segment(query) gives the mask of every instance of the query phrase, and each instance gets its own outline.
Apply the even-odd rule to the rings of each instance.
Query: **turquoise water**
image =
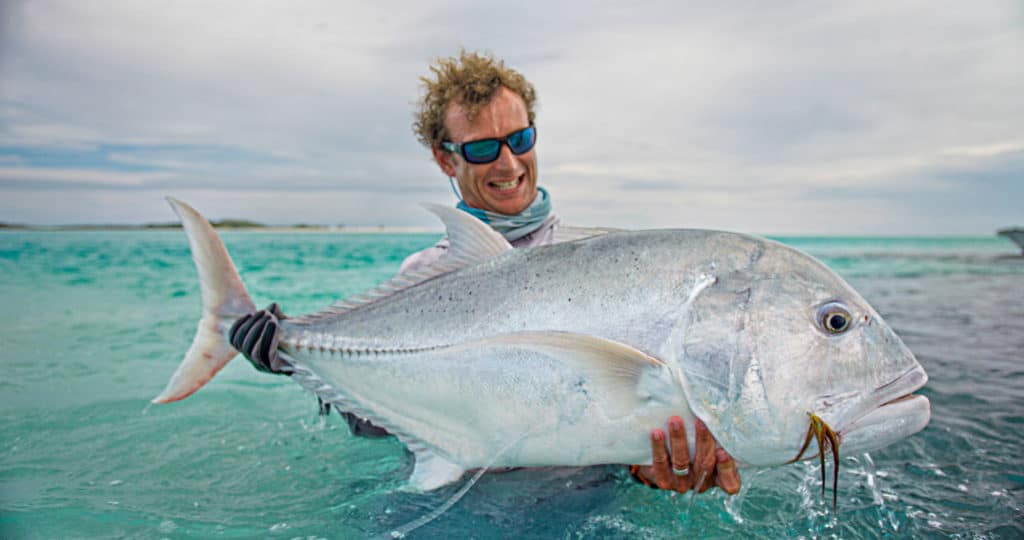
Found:
[[[238,359],[194,397],[174,405],[146,407],[163,387],[193,337],[200,295],[182,232],[0,232],[0,292],[5,301],[0,324],[0,538],[102,537],[107,538],[348,538],[381,535],[440,506],[458,487],[420,496],[398,491],[411,466],[398,442],[350,437],[339,417],[317,418],[315,400],[287,379],[258,373]],[[741,496],[666,494],[634,484],[620,467],[527,470],[485,475],[463,500],[438,519],[410,534],[415,538],[475,537],[479,538],[882,537],[1024,538],[1024,434],[1024,261],[1009,242],[994,237],[945,239],[781,238],[821,258],[850,281],[898,331],[932,377],[923,393],[932,400],[933,420],[924,432],[869,456],[846,456],[841,473],[838,514],[820,499],[819,470],[812,462],[744,474]],[[432,235],[285,234],[229,232],[223,235],[257,304],[278,300],[292,314],[311,311],[391,277],[405,255],[436,240]]]

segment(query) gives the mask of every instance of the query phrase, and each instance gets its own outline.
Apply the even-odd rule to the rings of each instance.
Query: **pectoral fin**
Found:
[[[664,366],[664,362],[627,344],[592,335],[558,331],[528,332],[504,334],[480,341],[484,343],[501,344],[543,352],[564,362],[596,375],[611,377],[632,377],[638,375],[644,368]],[[471,346],[481,342],[474,342]]]
[[[582,375],[592,390],[604,395],[602,401],[608,405],[606,411],[612,418],[633,411],[643,401],[650,398],[668,398],[671,392],[666,385],[672,384],[664,362],[627,344],[591,335],[566,332],[549,331],[545,332],[520,332],[501,335],[461,345],[465,347],[497,349],[498,354],[514,356],[517,350],[543,355],[566,366]]]

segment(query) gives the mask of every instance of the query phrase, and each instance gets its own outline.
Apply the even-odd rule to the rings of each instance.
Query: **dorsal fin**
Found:
[[[439,217],[445,225],[449,242],[449,249],[440,259],[424,268],[400,274],[374,288],[331,305],[325,310],[297,318],[297,322],[310,322],[325,316],[343,313],[391,295],[437,276],[486,261],[513,248],[503,236],[486,224],[464,211],[432,203],[423,203],[422,206]]]
[[[425,208],[439,217],[446,227],[450,245],[449,253],[438,262],[447,262],[459,268],[473,265],[488,260],[513,248],[503,236],[486,224],[468,213],[458,209],[431,203],[423,203]]]

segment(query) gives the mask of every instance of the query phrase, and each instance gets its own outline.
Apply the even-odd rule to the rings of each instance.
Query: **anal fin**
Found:
[[[460,479],[465,472],[462,467],[450,462],[425,448],[421,447],[414,450],[415,465],[407,484],[403,489],[420,492],[433,490],[452,483]]]

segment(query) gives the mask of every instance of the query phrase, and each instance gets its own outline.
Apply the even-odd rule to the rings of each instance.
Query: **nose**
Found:
[[[498,156],[494,163],[495,167],[502,170],[508,170],[514,168],[516,156],[512,152],[508,144],[501,144]]]

